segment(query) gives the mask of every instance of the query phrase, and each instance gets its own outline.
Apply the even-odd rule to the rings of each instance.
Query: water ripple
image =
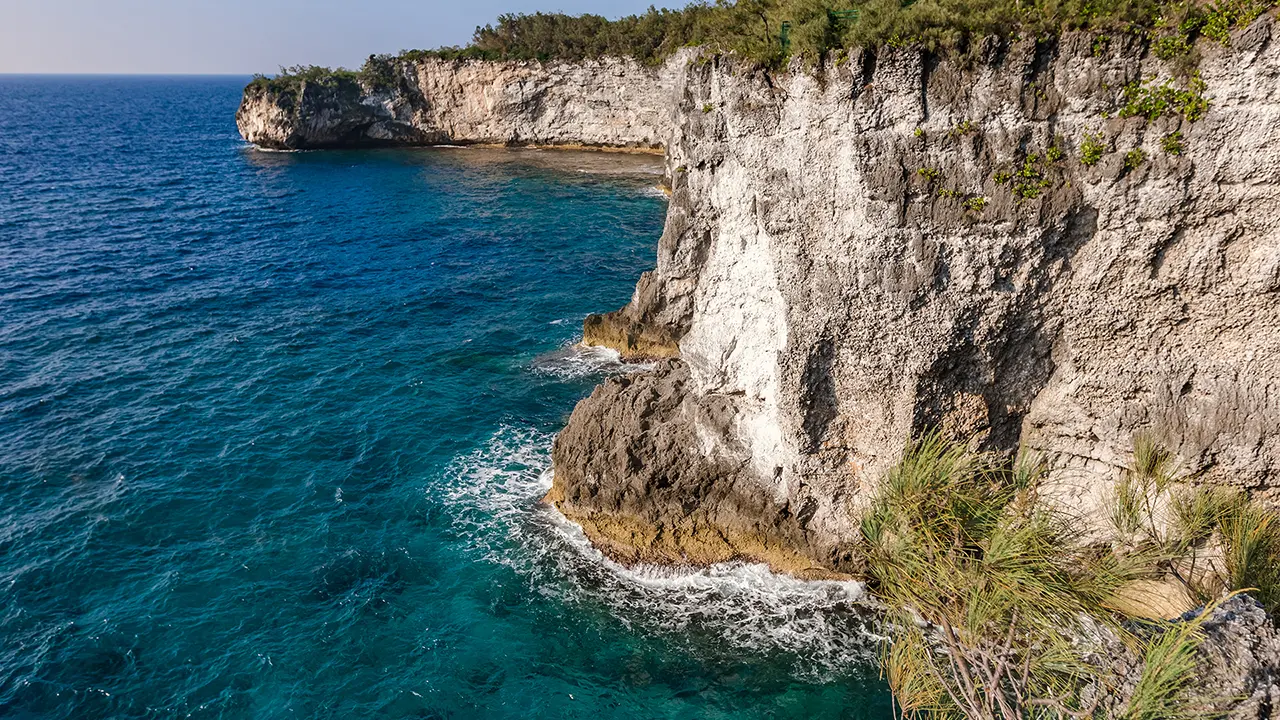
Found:
[[[473,149],[267,154],[246,149],[232,122],[244,78],[38,78],[0,77],[0,264],[0,623],[0,716],[20,718],[488,718],[889,717],[879,681],[862,669],[875,641],[852,585],[799,585],[745,566],[669,577],[657,570],[631,575],[600,560],[538,504],[548,443],[572,407],[604,374],[635,370],[606,353],[574,348],[581,317],[626,303],[639,273],[651,265],[665,203],[649,191],[659,167],[653,160]]]

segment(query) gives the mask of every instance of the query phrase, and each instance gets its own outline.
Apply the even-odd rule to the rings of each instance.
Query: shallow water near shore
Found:
[[[874,666],[878,640],[853,583],[802,583],[750,566],[695,571],[617,568],[589,548],[576,529],[537,502],[548,486],[549,445],[575,403],[608,373],[631,371],[609,353],[574,348],[584,315],[626,303],[639,273],[652,265],[665,211],[659,158],[528,150],[458,149],[261,153],[242,144],[232,120],[244,78],[0,78],[0,259],[0,716],[19,718],[384,718],[888,718],[888,698]]]

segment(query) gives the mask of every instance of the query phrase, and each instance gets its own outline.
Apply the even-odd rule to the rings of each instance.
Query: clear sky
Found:
[[[358,67],[369,54],[466,43],[477,25],[488,23],[504,12],[558,11],[576,14],[587,12],[613,17],[641,12],[651,4],[678,8],[686,2],[651,0],[0,0],[0,73],[230,73],[275,72],[280,65],[307,64]]]

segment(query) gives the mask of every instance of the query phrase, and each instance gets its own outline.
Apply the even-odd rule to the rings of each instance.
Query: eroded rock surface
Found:
[[[855,571],[854,554],[806,531],[806,523],[816,505],[812,499],[778,503],[749,471],[750,457],[742,453],[709,455],[706,447],[713,441],[723,448],[732,438],[731,416],[717,399],[690,396],[689,368],[678,360],[664,362],[656,372],[612,377],[579,404],[554,446],[556,480],[548,500],[582,527],[593,543],[607,554],[627,564],[708,564],[738,560],[767,563],[781,571],[812,578],[834,577]],[[715,440],[705,436],[709,431],[720,435]]]
[[[628,454],[653,433],[638,404],[596,396],[580,405],[557,449],[554,500],[573,517],[600,519],[634,506],[670,515],[647,520],[647,527],[677,527],[688,518],[722,518],[707,484],[662,478],[664,457],[683,457],[679,477],[719,475],[736,496],[765,498],[771,508],[787,508],[795,528],[779,535],[819,567],[836,569],[829,550],[856,541],[858,509],[913,434],[932,427],[987,450],[1040,452],[1059,466],[1059,497],[1084,516],[1104,517],[1099,506],[1139,432],[1151,434],[1176,451],[1183,470],[1271,497],[1280,486],[1280,52],[1266,15],[1224,47],[1201,43],[1207,112],[1194,123],[1172,110],[1156,118],[1117,117],[1125,85],[1169,80],[1173,69],[1124,40],[1097,53],[1090,36],[986,46],[972,67],[907,50],[856,53],[823,71],[764,74],[716,57],[689,64],[677,89],[680,105],[667,151],[673,195],[655,270],[642,277],[631,302],[597,334],[611,344],[630,337],[677,337],[681,362],[630,384],[660,386],[680,368],[682,430],[660,454]],[[617,558],[640,558],[655,542],[641,532],[637,555],[617,533],[596,532]],[[1081,163],[1081,145],[1095,135],[1106,148],[1095,166]],[[1166,152],[1164,138],[1181,132],[1182,153]],[[611,426],[595,436],[574,429],[591,422]]]
[[[1260,720],[1273,717],[1280,700],[1280,632],[1262,607],[1248,596],[1237,596],[1216,609],[1204,626],[1206,638],[1200,649],[1201,661],[1197,679],[1203,693],[1232,720]]]

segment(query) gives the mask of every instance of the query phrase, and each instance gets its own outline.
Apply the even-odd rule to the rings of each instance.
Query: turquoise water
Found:
[[[576,531],[541,506],[551,439],[578,399],[607,373],[636,370],[571,348],[584,314],[624,304],[639,273],[652,264],[665,210],[653,162],[617,156],[459,149],[271,154],[244,147],[232,122],[243,79],[39,78],[0,78],[0,521],[0,715],[15,718],[643,718],[888,717],[887,700],[869,660],[876,646],[852,606],[860,590],[849,584],[801,584],[743,566],[695,573],[613,568],[584,546]]]

